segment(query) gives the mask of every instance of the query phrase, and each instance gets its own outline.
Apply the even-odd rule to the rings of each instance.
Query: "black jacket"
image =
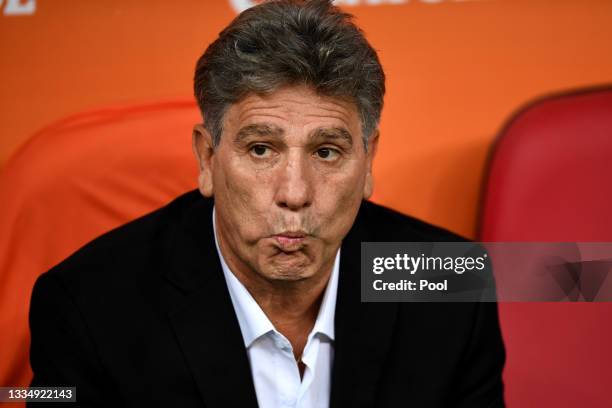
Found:
[[[68,406],[256,407],[257,403],[246,351],[224,279],[214,242],[212,223],[212,201],[193,191],[180,197],[165,207],[101,236],[40,277],[34,286],[30,309],[32,386],[76,386],[77,403]],[[342,243],[339,283],[335,322],[335,339],[331,395],[331,407],[503,407],[502,370],[505,358],[495,303],[360,303],[360,242],[365,241],[453,241],[462,239],[449,232],[374,204],[364,201],[352,229]]]

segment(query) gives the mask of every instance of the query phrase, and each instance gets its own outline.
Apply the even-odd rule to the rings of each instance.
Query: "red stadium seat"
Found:
[[[599,88],[546,98],[533,103],[514,117],[501,133],[493,149],[483,196],[479,238],[483,242],[524,241],[539,242],[612,242],[612,88]],[[610,384],[612,374],[612,303],[501,303],[500,317],[508,354],[505,374],[508,407],[612,407]]]
[[[191,150],[192,125],[201,120],[195,103],[191,101],[171,101],[146,105],[101,110],[72,116],[46,128],[34,135],[6,165],[0,175],[0,334],[0,386],[25,386],[30,382],[28,313],[30,296],[34,281],[42,273],[100,234],[163,205],[174,197],[197,186],[197,165]]]

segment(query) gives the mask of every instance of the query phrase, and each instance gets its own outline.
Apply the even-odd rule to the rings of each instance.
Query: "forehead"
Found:
[[[318,128],[343,128],[354,137],[361,137],[361,123],[356,105],[351,102],[318,94],[311,88],[306,86],[291,86],[282,88],[266,95],[250,94],[230,106],[224,118],[224,129],[235,133],[242,127],[258,123],[264,123],[281,129],[294,128],[301,128],[307,130],[314,130]]]

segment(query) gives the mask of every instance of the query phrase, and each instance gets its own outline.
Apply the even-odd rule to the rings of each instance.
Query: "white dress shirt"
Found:
[[[249,359],[259,408],[327,408],[329,404],[333,358],[334,322],[339,269],[339,250],[336,256],[332,272],[313,328],[308,337],[301,359],[306,368],[301,378],[290,342],[273,325],[249,292],[230,270],[219,248],[216,234],[215,213],[213,208],[213,224],[216,245],[233,306],[236,313]]]

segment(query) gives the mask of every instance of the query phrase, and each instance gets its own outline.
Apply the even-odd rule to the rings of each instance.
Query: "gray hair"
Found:
[[[365,148],[369,138],[377,128],[382,108],[385,89],[385,76],[375,51],[366,40],[362,31],[353,23],[351,15],[343,12],[328,0],[272,0],[246,10],[234,19],[219,35],[218,39],[211,44],[197,62],[194,81],[194,92],[203,117],[205,127],[212,134],[214,147],[219,144],[223,128],[223,117],[228,107],[250,93],[268,94],[285,85],[308,85],[321,95],[334,97],[354,103],[359,111]]]

